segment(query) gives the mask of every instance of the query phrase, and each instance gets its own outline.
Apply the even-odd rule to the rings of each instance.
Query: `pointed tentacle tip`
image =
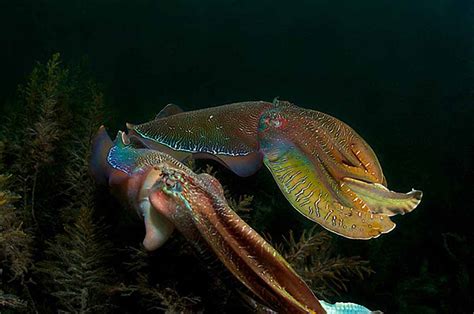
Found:
[[[135,125],[131,123],[128,123],[127,121],[126,125],[127,129],[132,130],[135,128]]]

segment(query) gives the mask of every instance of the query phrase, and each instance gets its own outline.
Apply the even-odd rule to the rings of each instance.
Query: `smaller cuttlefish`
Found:
[[[102,126],[93,142],[93,156],[91,162],[91,170],[98,183],[108,183],[112,191],[145,219],[146,235],[143,243],[146,249],[153,250],[161,246],[170,236],[175,227],[193,244],[204,243],[217,257],[235,277],[263,302],[272,309],[284,313],[326,313],[325,309],[306,284],[279,253],[229,207],[220,184],[215,178],[207,174],[197,174],[167,154],[149,149],[138,149],[131,146],[127,137],[123,132],[119,132],[115,142],[111,140]],[[363,307],[353,304],[351,308],[366,309]]]

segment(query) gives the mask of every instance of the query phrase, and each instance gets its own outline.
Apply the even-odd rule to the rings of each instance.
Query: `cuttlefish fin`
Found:
[[[129,135],[136,142],[147,148],[163,151],[175,157],[171,150],[194,154],[196,158],[208,158],[212,156],[240,176],[247,176],[253,174],[261,164],[262,159],[259,149],[259,143],[257,134],[259,121],[263,112],[273,105],[269,102],[245,102],[198,110],[178,113],[176,108],[170,105],[164,109],[164,114],[159,113],[159,118],[140,125],[127,124]],[[168,147],[168,151],[161,150],[163,146]],[[171,116],[163,117],[171,112]]]
[[[300,151],[294,147],[274,147],[273,151],[265,155],[264,162],[272,174],[279,187],[292,206],[307,218],[316,222],[328,230],[345,237],[355,239],[369,239],[377,237],[381,234],[390,232],[395,226],[388,216],[370,212],[367,204],[346,184],[341,186],[339,182],[333,178],[324,164],[319,158],[313,163]],[[383,193],[378,193],[382,197]]]
[[[381,214],[392,216],[398,214],[404,214],[410,212],[415,209],[420,202],[423,194],[422,191],[416,190],[406,193],[399,193],[391,191],[381,184],[375,183],[369,183],[351,178],[344,178],[341,184],[348,187],[366,204],[372,213]]]
[[[177,160],[182,162],[192,157],[192,153],[185,151],[179,151],[172,149],[168,146],[149,139],[147,138],[143,138],[139,135],[138,135],[134,129],[134,124],[126,123],[127,127],[129,130],[127,136],[130,142],[133,146],[155,150],[166,154],[171,156]]]
[[[155,116],[155,120],[158,119],[163,118],[177,114],[184,112],[185,111],[178,106],[174,104],[171,103],[167,105]]]
[[[261,168],[262,164],[262,154],[259,152],[252,152],[245,155],[239,156],[217,155],[213,155],[205,153],[195,153],[193,156],[197,159],[211,159],[216,161],[223,165],[239,176],[242,177],[247,177],[254,174]]]

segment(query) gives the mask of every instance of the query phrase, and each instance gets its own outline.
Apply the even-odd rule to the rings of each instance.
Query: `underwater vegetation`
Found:
[[[14,204],[19,198],[19,196],[10,191],[7,186],[9,178],[7,175],[0,175],[0,182],[0,235],[2,266],[2,276],[9,275],[13,280],[24,281],[24,275],[28,272],[32,262],[30,249],[32,240],[30,236],[23,230],[21,220]],[[14,290],[4,292],[3,287],[0,291],[0,304],[2,307],[21,308],[26,308],[26,302],[19,297],[13,294]],[[3,274],[3,268],[8,265],[7,273]]]
[[[75,313],[131,312],[143,311],[176,312],[223,311],[234,309],[249,311],[231,278],[217,261],[204,259],[179,235],[174,235],[158,252],[146,253],[140,245],[142,232],[139,221],[94,184],[88,172],[91,141],[98,127],[105,121],[107,108],[100,87],[92,80],[83,66],[64,66],[59,55],[55,54],[45,63],[38,63],[24,84],[19,87],[17,103],[10,105],[2,123],[1,142],[0,209],[0,308],[3,313],[44,313],[61,311]],[[325,232],[314,229],[301,233],[290,233],[284,242],[272,241],[318,296],[330,297],[346,290],[346,282],[356,278],[364,278],[372,272],[367,262],[356,257],[338,257],[331,250],[330,236]],[[258,207],[263,201],[253,202],[254,195],[232,195],[231,189],[224,187],[229,204],[256,229],[269,213],[268,209]],[[201,170],[214,171],[204,163],[200,163]],[[271,234],[271,226],[261,226]]]
[[[363,279],[373,273],[368,261],[355,257],[343,257],[333,254],[332,238],[327,231],[321,231],[314,227],[313,228],[304,230],[298,238],[294,235],[293,230],[290,230],[287,235],[283,237],[283,242],[275,243],[275,247],[305,280],[313,290],[318,292],[319,298],[328,299],[337,295],[339,291],[346,291],[349,278],[356,278]]]
[[[22,302],[21,312],[46,312],[61,309],[74,312],[85,312],[101,303],[101,284],[108,278],[102,258],[109,253],[102,232],[94,215],[94,190],[87,172],[87,163],[85,159],[88,155],[91,131],[101,119],[102,95],[92,81],[82,79],[80,70],[72,71],[62,66],[59,54],[54,54],[46,64],[37,64],[24,86],[20,86],[18,104],[12,108],[2,126],[2,140],[6,148],[2,157],[3,170],[10,178],[8,187],[3,185],[4,195],[14,195],[8,190],[15,191],[16,202],[10,197],[2,207],[2,214],[14,215],[16,225],[11,225],[10,219],[1,220],[0,232],[9,242],[2,242],[2,290],[6,293],[15,294]],[[9,238],[14,227],[20,239],[13,241]],[[19,309],[14,303],[4,309]]]

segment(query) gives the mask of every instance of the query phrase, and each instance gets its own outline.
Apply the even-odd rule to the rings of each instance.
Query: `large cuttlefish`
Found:
[[[267,166],[281,190],[292,206],[305,216],[331,231],[345,237],[355,239],[370,239],[393,230],[395,223],[390,220],[391,216],[412,211],[421,201],[422,191],[413,190],[405,194],[390,191],[376,155],[367,143],[350,127],[336,118],[317,111],[301,108],[285,101],[261,102],[242,102],[194,111],[184,112],[175,105],[169,104],[152,121],[138,125],[128,124],[130,140],[144,147],[165,152],[179,159],[191,154],[197,158],[214,158],[240,176],[248,176],[256,172],[263,163]]]
[[[202,251],[202,244],[210,249],[231,273],[271,309],[284,313],[326,313],[325,307],[331,314],[337,306],[337,313],[353,313],[357,310],[361,313],[371,313],[364,307],[351,303],[321,304],[305,283],[279,253],[231,209],[226,201],[222,187],[215,178],[207,174],[197,174],[169,155],[155,150],[134,148],[123,131],[118,133],[116,140],[112,142],[102,126],[93,143],[91,166],[92,172],[97,182],[108,184],[112,191],[145,219],[146,235],[143,243],[146,249],[154,250],[165,242],[175,227],[193,244]]]

